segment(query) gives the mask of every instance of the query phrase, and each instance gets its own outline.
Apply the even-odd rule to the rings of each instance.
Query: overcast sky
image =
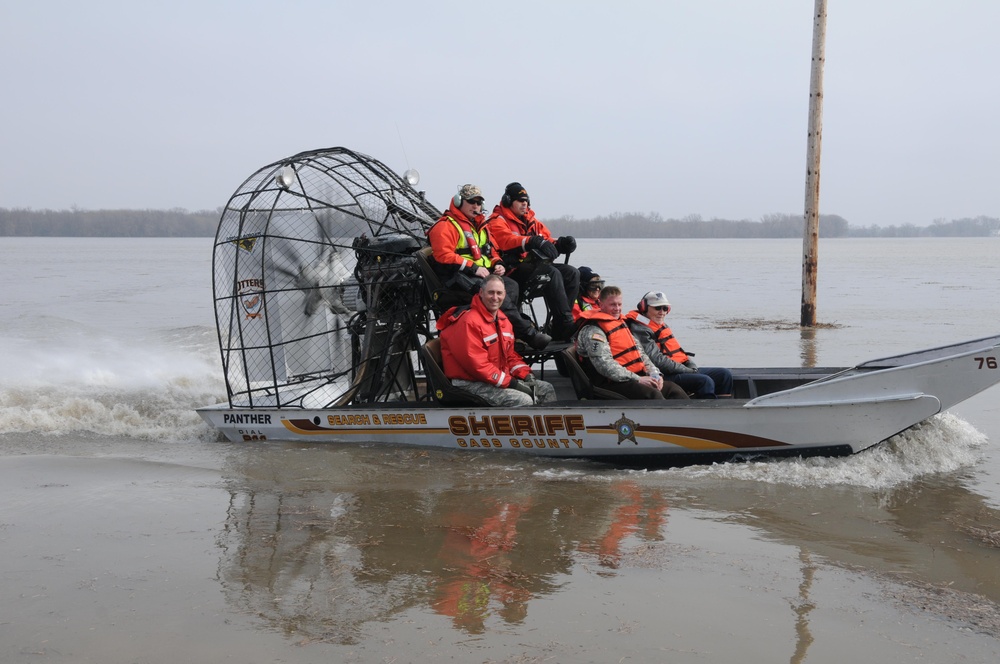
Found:
[[[463,182],[478,183],[492,204],[511,179],[524,184],[540,217],[590,217],[622,211],[756,220],[769,213],[802,213],[814,0],[480,1],[218,1],[0,0],[0,207],[214,209],[223,205],[245,178],[262,166],[304,150],[341,145],[374,156],[399,172],[416,167],[429,200],[440,208]],[[989,0],[828,0],[821,208],[858,226],[914,223],[981,215],[1000,217],[1000,85],[1000,1]]]

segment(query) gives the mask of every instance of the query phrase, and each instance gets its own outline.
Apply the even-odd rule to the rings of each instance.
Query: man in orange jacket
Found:
[[[487,223],[496,246],[505,257],[509,256],[510,277],[515,280],[523,291],[535,276],[548,276],[548,281],[543,285],[542,295],[553,319],[551,332],[556,339],[570,339],[574,330],[574,320],[571,307],[578,294],[581,276],[576,268],[567,264],[558,264],[551,262],[560,254],[568,255],[576,249],[576,240],[571,236],[564,236],[554,239],[546,225],[538,220],[530,206],[530,199],[524,187],[518,182],[511,182],[506,188],[500,204],[495,207]]]
[[[492,273],[502,277],[508,297],[504,299],[503,310],[513,328],[515,335],[536,350],[544,349],[551,340],[550,336],[539,331],[529,319],[522,315],[517,306],[518,286],[514,280],[505,276],[506,269],[496,252],[482,214],[484,198],[478,185],[465,184],[453,198],[448,209],[427,232],[432,251],[431,265],[448,288],[470,294],[478,291],[484,279]]]
[[[443,371],[453,384],[479,396],[496,406],[521,406],[555,400],[555,391],[551,384],[534,378],[527,363],[514,349],[514,335],[507,317],[500,309],[505,297],[504,281],[498,274],[486,276],[477,295],[473,297],[469,306],[451,308],[436,322],[440,334]]]

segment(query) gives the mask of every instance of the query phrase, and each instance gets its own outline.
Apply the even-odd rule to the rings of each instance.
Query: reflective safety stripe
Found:
[[[454,226],[458,232],[459,236],[459,240],[455,252],[467,259],[469,264],[489,268],[493,264],[485,252],[479,249],[484,248],[489,244],[489,237],[487,229],[485,227],[478,231],[473,230],[465,231],[453,217],[449,216],[447,218]],[[481,255],[478,259],[474,258],[474,254],[469,242],[470,237],[476,244]],[[462,268],[467,267],[464,262]]]

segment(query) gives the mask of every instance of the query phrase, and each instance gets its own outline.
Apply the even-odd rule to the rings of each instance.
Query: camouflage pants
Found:
[[[461,388],[484,399],[494,406],[513,407],[544,403],[555,400],[555,390],[550,383],[536,379],[531,383],[534,391],[534,399],[526,393],[513,389],[500,388],[484,382],[453,379],[452,383],[457,387]]]

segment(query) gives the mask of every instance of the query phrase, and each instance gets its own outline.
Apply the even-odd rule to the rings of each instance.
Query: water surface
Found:
[[[0,238],[0,274],[6,287],[0,310],[0,536],[0,660],[64,662],[271,661],[816,661],[994,661],[1000,653],[1000,417],[996,389],[857,457],[701,467],[651,472],[610,470],[590,463],[380,447],[221,443],[193,408],[225,399],[211,309],[210,239]],[[670,324],[702,365],[837,366],[999,332],[997,239],[841,239],[821,241],[818,311],[822,329],[798,331],[801,242],[790,240],[583,240],[575,259],[624,289],[627,304],[651,289],[665,290],[673,305]]]

